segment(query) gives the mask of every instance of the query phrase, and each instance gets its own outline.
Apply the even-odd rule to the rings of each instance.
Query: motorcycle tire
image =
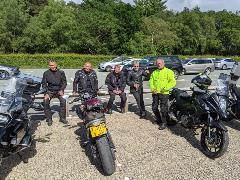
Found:
[[[210,142],[208,139],[208,129],[205,129],[202,131],[200,143],[201,143],[202,151],[206,156],[212,159],[217,158],[223,155],[227,150],[229,143],[229,139],[228,132],[215,126],[214,126],[212,127],[211,128],[211,132],[212,138]],[[214,146],[216,147],[211,147]],[[214,151],[211,150],[213,149]],[[217,149],[219,150],[216,150]]]
[[[114,160],[114,155],[113,157],[112,151],[107,138],[108,137],[104,136],[96,140],[97,150],[98,151],[101,162],[103,168],[104,174],[109,176],[113,174],[114,173],[116,168]]]

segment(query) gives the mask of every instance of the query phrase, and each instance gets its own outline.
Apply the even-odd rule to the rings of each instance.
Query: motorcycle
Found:
[[[170,107],[169,111],[170,121],[173,124],[180,123],[183,127],[196,130],[196,129],[201,128],[201,133],[200,144],[203,152],[207,157],[212,158],[217,158],[223,155],[226,151],[228,147],[229,141],[228,132],[226,128],[220,120],[227,118],[227,102],[228,90],[221,86],[218,86],[215,92],[211,93],[208,89],[212,82],[210,78],[205,74],[194,77],[191,82],[196,85],[191,89],[193,95],[190,95],[185,91],[176,88],[171,91],[170,98]]]
[[[233,67],[230,74],[229,79],[230,79],[229,82],[230,94],[229,99],[228,110],[230,115],[229,116],[229,120],[234,119],[240,119],[240,89],[238,86],[237,88],[237,83],[240,77],[240,64],[238,63],[236,63]]]
[[[74,100],[68,103],[72,104],[74,102],[81,101],[80,109],[84,118],[84,126],[86,130],[87,134],[87,141],[83,143],[86,145],[84,146],[89,145],[91,150],[91,154],[94,160],[95,163],[99,160],[100,160],[103,170],[106,175],[112,175],[115,171],[116,167],[115,166],[115,148],[112,139],[108,130],[106,126],[106,122],[105,118],[103,105],[101,101],[97,98],[93,97],[89,94],[85,93],[74,99]]]
[[[5,79],[0,79],[0,160],[9,156],[9,155],[17,153],[21,157],[19,152],[26,148],[30,147],[32,139],[30,132],[30,120],[27,115],[28,110],[31,108],[39,108],[39,105],[34,103],[34,95],[38,93],[42,93],[45,91],[40,91],[41,82],[32,80],[34,79],[21,78],[13,76]]]

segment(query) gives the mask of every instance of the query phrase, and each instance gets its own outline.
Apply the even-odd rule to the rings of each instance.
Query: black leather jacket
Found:
[[[96,94],[98,90],[98,81],[97,76],[95,71],[93,70],[89,73],[88,74],[83,70],[78,70],[75,74],[75,76],[73,84],[73,90],[74,92],[83,93],[87,92]],[[89,85],[88,82],[88,78],[89,80]],[[90,84],[90,88],[89,86]]]
[[[123,93],[126,86],[126,79],[123,73],[120,72],[117,76],[114,72],[112,72],[108,74],[106,78],[105,83],[108,87],[108,89],[111,93],[113,90],[117,90],[117,88],[121,90]]]
[[[46,89],[51,92],[57,92],[65,89],[67,85],[67,82],[66,77],[64,71],[60,70],[52,71],[50,69],[46,71],[45,71],[43,75],[42,81],[42,85],[43,89]]]
[[[131,92],[132,91],[135,90],[134,85],[135,84],[139,84],[140,86],[138,87],[142,88],[142,84],[143,80],[142,81],[142,76],[146,76],[148,75],[144,70],[140,69],[137,71],[135,71],[133,70],[128,73],[127,79],[127,83],[130,87]]]

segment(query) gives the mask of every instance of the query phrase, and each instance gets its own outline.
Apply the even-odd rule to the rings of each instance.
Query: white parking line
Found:
[[[184,79],[178,79],[180,80],[176,80],[179,81],[187,81]]]

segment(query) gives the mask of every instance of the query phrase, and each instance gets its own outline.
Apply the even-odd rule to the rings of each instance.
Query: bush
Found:
[[[96,68],[100,62],[107,61],[113,58],[115,56],[111,55],[92,55],[70,54],[0,54],[0,64],[10,65],[19,67],[27,69],[27,68],[31,69],[38,68],[48,68],[48,67],[47,63],[49,59],[53,59],[57,61],[60,68],[69,69],[67,68],[75,69],[79,69],[84,66],[83,65],[85,62],[90,61],[95,69]],[[221,56],[208,55],[198,56],[200,55],[192,56],[187,56],[179,55],[180,60],[181,59],[190,58],[203,57],[201,58],[214,57],[220,58],[224,56]],[[236,59],[234,60],[240,61],[240,57],[238,56],[231,56],[231,58]]]
[[[94,68],[96,68],[100,62],[106,61],[112,59],[113,57],[114,56],[104,55],[90,55],[70,54],[0,54],[0,64],[10,65],[15,66],[22,68],[46,68],[48,67],[47,63],[49,59],[53,59],[56,60],[60,68],[69,68],[78,69],[82,67],[85,62],[90,61],[92,64]]]

